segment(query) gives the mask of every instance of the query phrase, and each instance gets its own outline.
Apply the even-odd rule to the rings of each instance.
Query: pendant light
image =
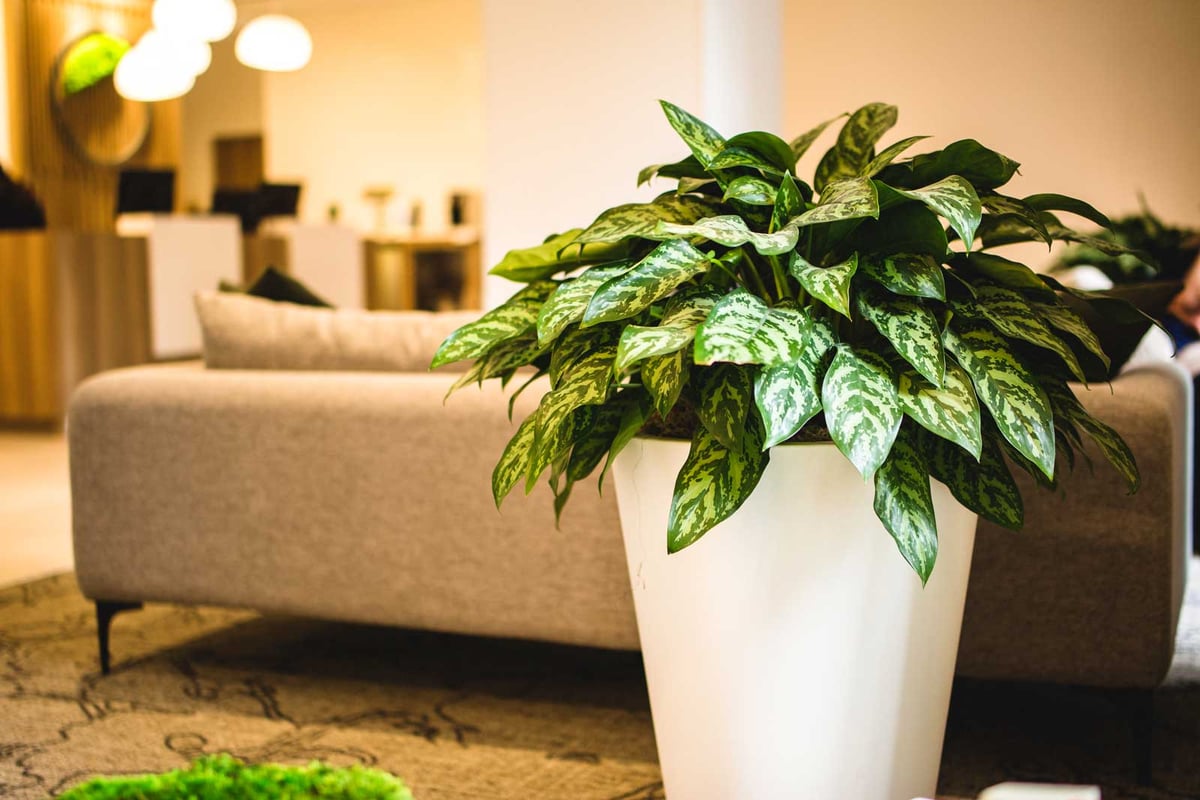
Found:
[[[309,62],[312,54],[312,41],[309,33],[302,23],[291,17],[278,14],[266,14],[250,21],[240,32],[235,43],[235,53],[238,60],[247,66],[264,71],[287,72],[299,70]]]
[[[179,38],[201,39],[207,42],[219,41],[230,35],[236,24],[237,10],[232,0],[155,0],[152,11],[153,27]]]
[[[192,37],[179,36],[173,32],[166,31],[155,28],[144,34],[137,46],[143,45],[157,52],[164,48],[184,63],[189,71],[195,76],[202,74],[212,65],[212,47],[207,41]]]
[[[166,37],[144,37],[120,59],[114,74],[114,86],[120,95],[131,100],[145,102],[155,102],[173,99],[184,95],[193,87],[196,75],[187,61]]]

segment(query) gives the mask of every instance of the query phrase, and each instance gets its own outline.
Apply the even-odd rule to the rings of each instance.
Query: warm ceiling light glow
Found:
[[[196,77],[192,67],[166,37],[155,37],[145,36],[121,58],[114,73],[114,84],[118,93],[127,99],[144,102],[156,102],[180,97],[192,89]]]
[[[312,40],[306,28],[294,18],[276,14],[268,14],[253,19],[242,29],[236,40],[235,51],[238,60],[249,67],[267,71],[286,72],[298,70],[307,64],[312,54]]]
[[[151,28],[138,43],[138,47],[146,47],[156,52],[168,52],[186,64],[186,68],[195,76],[202,74],[210,67],[212,59],[212,49],[207,41],[194,38],[177,36],[176,34]]]
[[[208,42],[218,41],[230,35],[236,25],[237,13],[233,0],[155,0],[152,11],[154,28],[182,38],[198,38]]]

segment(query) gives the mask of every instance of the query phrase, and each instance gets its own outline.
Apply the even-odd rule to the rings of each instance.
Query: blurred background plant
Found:
[[[1144,196],[1139,195],[1141,213],[1113,220],[1112,230],[1103,230],[1094,237],[1102,242],[1112,242],[1139,253],[1108,253],[1091,244],[1074,244],[1064,250],[1060,258],[1050,268],[1050,272],[1060,272],[1082,266],[1091,266],[1103,273],[1114,285],[1152,281],[1181,281],[1200,254],[1200,231],[1166,224],[1149,209]]]

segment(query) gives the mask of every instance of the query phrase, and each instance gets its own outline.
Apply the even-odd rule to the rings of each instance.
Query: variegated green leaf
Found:
[[[525,334],[521,336],[507,340],[489,350],[478,362],[481,368],[479,379],[484,380],[500,377],[507,378],[520,367],[527,366],[546,351],[548,345],[539,343],[535,335]]]
[[[1104,352],[1099,340],[1083,318],[1070,309],[1057,303],[1045,303],[1034,301],[1030,304],[1038,315],[1053,327],[1069,334],[1078,340],[1088,351],[1094,355],[1103,363],[1105,370],[1109,369],[1111,365],[1108,357]]]
[[[450,335],[441,345],[435,354],[430,368],[435,369],[446,364],[462,360],[476,358],[484,354],[494,345],[533,329],[536,325],[541,305],[558,284],[548,281],[539,281],[523,289],[502,305],[486,313],[479,319],[461,327]]]
[[[727,148],[743,148],[760,155],[777,170],[783,172],[789,172],[794,169],[796,158],[787,142],[774,134],[762,131],[752,131],[738,134],[731,138],[726,143]]]
[[[706,321],[695,334],[694,361],[698,364],[712,364],[718,362],[767,365],[794,360],[800,355],[809,334],[810,324],[808,316],[799,310],[788,308],[769,308],[759,297],[740,289],[725,296],[713,308]]]
[[[590,428],[594,417],[594,410],[576,402],[578,395],[564,389],[550,392],[544,396],[537,411],[537,421],[533,444],[529,456],[525,490],[527,494],[533,490],[545,469],[568,455],[571,448]],[[564,470],[567,465],[565,461],[560,465]]]
[[[571,327],[555,344],[551,351],[551,359],[548,370],[552,387],[557,388],[578,379],[576,373],[582,368],[586,368],[583,377],[591,378],[596,365],[588,359],[596,353],[611,351],[614,355],[620,329],[619,325],[606,325],[593,328]]]
[[[913,297],[921,297],[945,301],[946,296],[944,276],[941,267],[932,257],[925,255],[898,254],[884,257],[871,257],[863,260],[861,271],[893,293]]]
[[[946,363],[945,374],[940,388],[930,383],[921,375],[912,371],[902,373],[898,380],[899,401],[903,412],[927,430],[957,444],[978,459],[982,450],[981,411],[969,376],[955,361]]]
[[[628,444],[643,428],[651,413],[648,397],[645,393],[639,392],[625,395],[630,398],[622,403],[622,414],[620,426],[611,446],[604,466],[598,481],[598,488],[602,493],[604,480],[610,469],[614,460]]]
[[[1049,478],[1053,479],[1055,459],[1054,418],[1049,402],[1044,391],[999,334],[987,327],[955,319],[944,335],[945,345],[972,379],[978,397],[991,413],[1000,432],[1015,449],[1026,457]]]
[[[924,584],[928,581],[935,564],[938,546],[936,522],[927,466],[921,454],[910,439],[910,434],[903,432],[896,439],[886,460],[875,474],[874,511],[884,527],[894,539],[900,552]]]
[[[700,163],[707,167],[711,162],[725,147],[725,139],[711,127],[693,115],[666,101],[659,101],[672,127],[689,148]]]
[[[865,284],[857,295],[859,312],[892,344],[898,354],[935,386],[942,386],[945,359],[941,343],[941,333],[938,319],[930,309],[920,301],[892,294],[870,284]]]
[[[673,178],[678,179],[686,178],[701,179],[710,177],[704,166],[698,161],[694,155],[690,155],[685,158],[673,163],[647,166],[640,171],[638,177],[638,186],[645,184],[655,177]]]
[[[949,221],[952,228],[956,231],[969,251],[982,218],[982,207],[981,202],[973,186],[961,176],[952,175],[934,184],[913,190],[896,189],[900,194],[919,201]]]
[[[956,267],[963,266],[970,271],[1003,286],[1028,294],[1050,303],[1057,303],[1057,297],[1052,289],[1043,278],[1024,265],[1019,263],[993,254],[976,252],[966,256],[956,257],[954,263]]]
[[[839,349],[823,379],[821,395],[825,416],[833,441],[864,477],[869,478],[884,462],[898,433],[902,417],[893,376],[886,360],[872,352],[844,346]]]
[[[907,167],[907,172],[914,182],[904,183],[908,188],[935,182],[951,175],[959,175],[980,189],[991,190],[1007,183],[1015,173],[1020,165],[1016,162],[983,146],[975,140],[967,139],[953,142],[941,151],[917,155],[908,165],[895,165],[899,167]]]
[[[605,211],[574,241],[578,244],[597,242],[615,242],[632,237],[648,238],[655,230],[660,221],[687,224],[716,213],[721,207],[717,199],[690,195],[666,194],[648,203],[620,205]]]
[[[718,182],[713,178],[685,178],[679,178],[676,190],[676,195],[682,195],[698,191],[702,188]],[[648,236],[644,238],[653,238]]]
[[[827,185],[821,194],[818,205],[795,218],[789,225],[804,226],[868,217],[879,218],[879,204],[877,191],[874,185],[869,179],[856,177],[837,181]]]
[[[574,229],[551,237],[541,245],[509,251],[499,263],[490,270],[489,274],[520,282],[528,283],[544,280],[562,272],[568,272],[588,265],[620,260],[628,254],[628,243],[602,244],[590,244],[582,247],[574,245],[581,229]]]
[[[619,372],[623,372],[637,362],[650,358],[680,351],[692,341],[695,335],[696,327],[658,326],[629,326],[622,332],[615,369]]]
[[[844,262],[825,268],[814,266],[807,261],[796,251],[792,256],[789,266],[789,271],[800,283],[808,293],[846,317],[850,318],[850,290],[851,280],[858,267],[858,254],[854,253]]]
[[[667,354],[649,357],[641,364],[641,375],[644,386],[650,394],[656,411],[665,419],[675,405],[688,378],[686,351],[678,350]]]
[[[810,336],[800,357],[795,362],[783,362],[761,370],[755,380],[755,402],[765,426],[764,448],[772,447],[792,437],[821,410],[821,385],[824,375],[825,357],[834,342],[832,330],[822,320],[813,320]]]
[[[567,326],[581,319],[595,291],[605,282],[628,271],[633,265],[626,263],[610,267],[593,267],[577,277],[563,282],[541,308],[537,320],[537,334],[539,342],[547,343],[559,336]]]
[[[796,183],[790,174],[783,176],[775,198],[772,218],[771,231],[777,231],[784,227],[789,220],[802,212],[804,203]]]
[[[1089,414],[1072,391],[1064,383],[1045,385],[1048,393],[1055,406],[1068,420],[1084,430],[1093,440],[1107,459],[1121,475],[1127,483],[1131,495],[1140,488],[1140,475],[1134,455],[1122,437],[1111,427]]]
[[[977,461],[968,456],[963,450],[945,439],[931,435],[921,435],[919,441],[931,475],[948,487],[956,499],[965,507],[994,523],[1013,530],[1019,530],[1023,525],[1023,503],[1020,493],[998,448],[993,442],[986,442]]]
[[[492,474],[492,493],[498,509],[504,499],[527,473],[537,428],[537,411],[523,421],[506,446]]]
[[[688,456],[677,478],[668,521],[668,552],[677,552],[692,544],[719,523],[731,516],[752,493],[769,461],[769,453],[761,449],[761,426],[756,422],[747,428],[746,441],[733,448],[726,447],[703,426],[697,428]]]
[[[729,247],[738,247],[747,243],[752,244],[759,253],[766,255],[776,255],[788,252],[795,247],[798,237],[797,226],[790,224],[773,233],[762,233],[751,231],[744,219],[737,215],[722,215],[703,219],[691,225],[680,225],[669,223],[659,223],[657,230],[651,238],[664,239],[675,237],[687,237],[698,236]]]
[[[861,176],[871,178],[893,161],[902,153],[917,142],[931,137],[925,136],[913,136],[899,141],[886,148],[871,160],[862,171]]]
[[[847,114],[842,114],[823,122],[792,140],[789,145],[796,160],[798,160],[805,155],[812,145],[829,126],[840,119],[847,116]]]
[[[621,320],[633,316],[668,295],[681,285],[708,268],[708,256],[684,241],[673,240],[662,243],[630,270],[603,283],[592,297],[583,316],[583,326],[591,326],[604,322]]]
[[[985,194],[980,198],[984,209],[989,212],[989,225],[994,225],[1002,221],[1007,224],[1014,222],[1024,226],[1048,246],[1052,245],[1053,241],[1039,216],[1039,212],[1018,199],[996,194]],[[984,239],[994,242],[994,237],[990,235]]]
[[[958,303],[953,306],[956,313],[985,318],[1002,334],[1011,339],[1018,339],[1055,353],[1063,360],[1076,378],[1086,383],[1084,372],[1074,353],[1046,324],[1026,298],[1018,292],[1005,288],[985,285],[977,287],[976,302]]]
[[[740,167],[749,167],[765,171],[770,174],[780,174],[784,171],[773,164],[765,157],[745,147],[734,147],[727,144],[726,148],[719,153],[709,164],[710,169],[716,170]]]
[[[753,404],[753,390],[750,368],[732,365],[721,365],[705,371],[697,413],[703,427],[707,428],[726,448],[740,449],[745,426]]]
[[[607,404],[595,407],[596,412],[590,428],[578,439],[572,448],[566,470],[567,479],[572,482],[583,480],[595,470],[608,453],[615,437],[620,429],[620,424],[624,409],[623,405],[613,404]]]
[[[731,181],[726,189],[724,196],[724,200],[735,200],[752,205],[773,205],[778,190],[775,186],[764,179],[752,176],[742,176]]]
[[[872,103],[855,111],[839,133],[837,143],[825,154],[816,171],[815,188],[820,192],[832,182],[859,175],[873,157],[873,148],[886,131],[895,125],[898,117],[897,107],[879,103]]]

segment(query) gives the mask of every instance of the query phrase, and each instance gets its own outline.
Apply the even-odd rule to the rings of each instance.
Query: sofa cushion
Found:
[[[478,317],[478,312],[379,311],[318,308],[270,301],[243,295],[218,292],[197,293],[195,302],[203,337],[205,365],[210,368],[247,369],[373,371],[426,371],[438,346],[454,330]]]
[[[333,308],[332,304],[317,295],[307,286],[294,277],[278,270],[272,266],[267,266],[255,281],[244,289],[233,286],[222,286],[221,291],[240,292],[248,295],[265,299],[316,307]]]

